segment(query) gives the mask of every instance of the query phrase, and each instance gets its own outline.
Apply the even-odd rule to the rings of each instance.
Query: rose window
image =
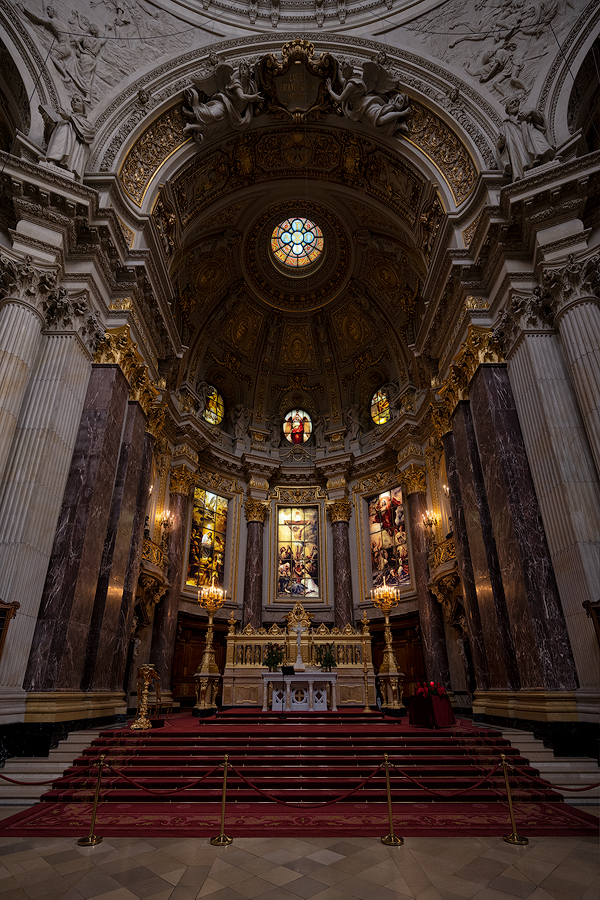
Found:
[[[303,217],[285,220],[274,229],[271,240],[271,250],[276,259],[285,266],[295,269],[309,266],[319,258],[323,252],[324,240],[321,229],[312,221]]]

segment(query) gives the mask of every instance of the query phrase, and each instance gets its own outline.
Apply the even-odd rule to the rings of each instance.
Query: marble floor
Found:
[[[109,838],[94,848],[79,848],[71,837],[0,838],[0,900],[194,900],[205,897],[214,900],[404,900],[461,900],[466,897],[475,900],[600,900],[600,865],[598,840],[590,838],[531,838],[528,847],[512,847],[497,838],[407,838],[403,847],[387,848],[374,838],[237,838],[231,846],[220,849],[211,847],[207,839],[144,838],[142,833],[139,838]],[[3,806],[0,819],[18,811]]]

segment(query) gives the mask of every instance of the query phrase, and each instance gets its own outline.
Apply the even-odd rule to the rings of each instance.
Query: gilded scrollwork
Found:
[[[120,172],[119,177],[125,191],[137,205],[141,206],[146,191],[156,171],[171,154],[190,139],[184,132],[185,120],[180,102],[158,117],[137,139],[129,151]]]
[[[326,502],[327,510],[332,523],[343,522],[348,523],[350,519],[352,511],[352,505],[348,499],[344,498],[341,498]]]
[[[404,470],[400,471],[399,478],[403,488],[407,495],[414,493],[425,493],[427,489],[426,472],[425,467],[411,464]]]
[[[107,329],[103,339],[98,343],[94,357],[94,362],[100,364],[111,364],[118,365],[129,382],[130,388],[130,400],[139,402],[147,416],[159,393],[149,377],[147,365],[138,351],[136,343],[131,340],[129,326],[125,325],[114,329]]]

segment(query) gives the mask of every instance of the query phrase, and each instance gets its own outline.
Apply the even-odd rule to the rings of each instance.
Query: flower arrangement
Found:
[[[264,664],[268,667],[270,671],[274,671],[283,661],[285,655],[284,646],[282,645],[269,642],[266,647],[264,657]]]
[[[447,693],[442,684],[438,680],[437,685],[434,681],[428,682],[418,683],[416,694],[426,697],[427,696],[447,697]]]
[[[316,657],[317,663],[321,666],[324,671],[331,671],[332,667],[337,667],[334,643],[325,643],[316,647]]]

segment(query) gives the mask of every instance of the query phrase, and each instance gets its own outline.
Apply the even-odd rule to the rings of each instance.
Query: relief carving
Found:
[[[327,79],[326,86],[330,96],[339,106],[343,115],[351,121],[358,122],[376,129],[389,137],[401,133],[408,134],[408,127],[403,120],[412,112],[407,96],[399,90],[399,84],[396,78],[375,62],[367,61],[363,65],[361,74],[355,73],[353,65],[343,64],[336,78],[341,86],[340,94],[334,91],[331,77]]]
[[[224,64],[219,65],[211,76],[196,82],[193,86],[186,89],[184,93],[186,104],[183,108],[183,113],[190,121],[183,128],[185,135],[191,134],[199,144],[205,137],[211,138],[229,129],[239,130],[247,127],[252,120],[254,113],[254,103],[263,99],[258,92],[256,81],[247,63],[241,62],[236,74],[231,66]],[[205,103],[200,99],[206,97]]]

